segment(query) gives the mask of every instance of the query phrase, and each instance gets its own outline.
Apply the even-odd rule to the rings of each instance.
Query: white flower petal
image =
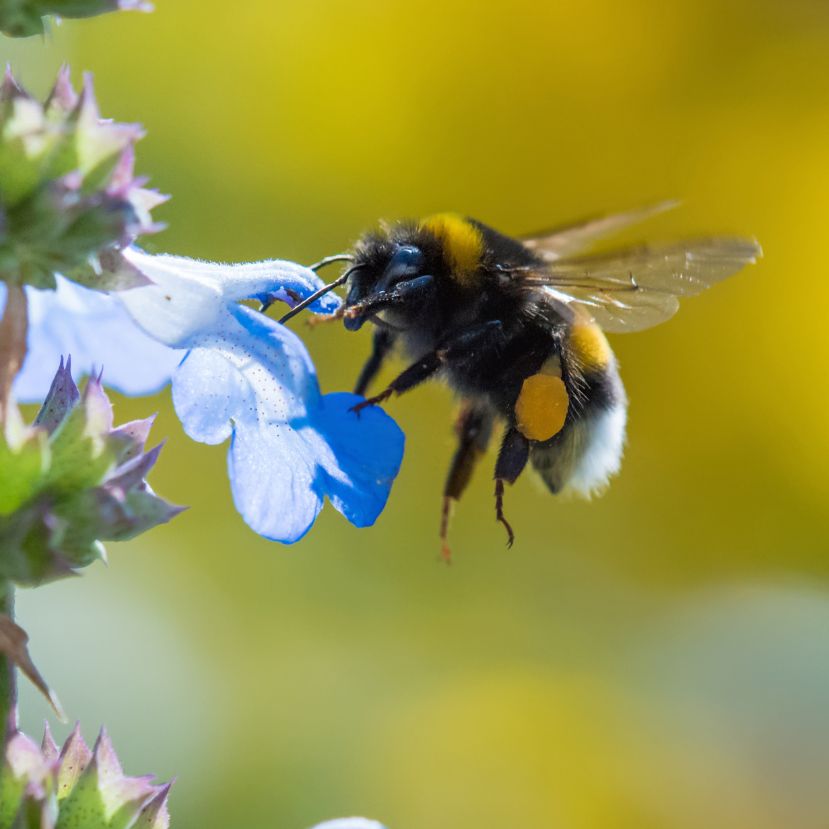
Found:
[[[187,349],[197,345],[197,341],[204,333],[220,328],[226,312],[226,304],[217,281],[194,270],[182,268],[178,257],[152,256],[132,248],[124,252],[125,258],[153,281],[152,285],[119,292],[117,297],[138,325],[150,336],[170,347]]]
[[[222,313],[229,303],[245,299],[281,298],[291,304],[291,293],[298,297],[308,296],[324,285],[313,271],[298,264],[282,260],[272,260],[255,263],[231,264],[213,263],[167,255],[150,255],[134,247],[124,251],[124,257],[152,281],[153,285],[120,292],[118,297],[139,325],[150,335],[169,346],[179,348],[196,347],[195,337],[223,326]],[[313,304],[312,310],[330,312],[338,307],[339,301],[332,293]]]
[[[150,337],[136,325],[120,303],[112,296],[86,288],[57,275],[57,290],[39,290],[27,286],[29,306],[28,352],[22,369],[15,381],[14,389],[17,399],[22,402],[39,402],[44,399],[61,358],[71,357],[77,378],[103,369],[105,385],[128,395],[143,395],[155,393],[167,383],[182,357],[181,352],[168,348]],[[5,304],[5,283],[0,282],[0,311]]]

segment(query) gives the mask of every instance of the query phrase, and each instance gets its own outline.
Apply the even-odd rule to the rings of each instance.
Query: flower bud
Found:
[[[15,416],[7,420],[5,434],[0,434],[0,579],[32,586],[68,575],[104,556],[103,540],[126,540],[174,517],[182,510],[155,495],[144,478],[156,461],[162,446],[143,451],[153,419],[132,422],[113,429],[112,409],[99,378],[90,378],[82,396],[71,377],[70,364],[61,362],[48,396],[32,426],[26,427]]]
[[[57,746],[47,726],[41,747],[21,732],[14,732],[6,743],[0,789],[0,825],[36,829],[59,827],[115,827],[122,829],[169,829],[167,802],[170,785],[154,785],[149,777],[129,777],[124,774],[108,734],[102,730],[93,748],[89,749],[77,725],[61,749]]]

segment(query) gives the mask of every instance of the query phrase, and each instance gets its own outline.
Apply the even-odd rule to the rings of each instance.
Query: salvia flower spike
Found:
[[[0,92],[0,281],[21,283],[42,289],[55,289],[58,274],[96,290],[121,290],[147,283],[145,278],[123,258],[122,250],[138,237],[158,229],[149,212],[165,198],[143,187],[144,182],[133,175],[134,145],[144,134],[140,126],[101,119],[89,75],[79,94],[75,92],[64,67],[45,102],[35,101],[7,70]]]

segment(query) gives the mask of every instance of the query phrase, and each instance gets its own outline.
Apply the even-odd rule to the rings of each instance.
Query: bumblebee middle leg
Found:
[[[465,405],[454,427],[458,438],[458,445],[452,460],[444,488],[440,528],[441,556],[445,561],[450,562],[451,554],[447,541],[449,523],[453,506],[460,498],[471,479],[476,464],[486,450],[492,432],[493,418],[488,410],[472,405]]]
[[[377,395],[366,399],[352,407],[351,411],[359,414],[362,409],[384,402],[393,394],[400,394],[414,387],[427,379],[441,367],[441,360],[437,352],[432,352],[410,366],[394,379],[384,391]]]
[[[450,338],[444,340],[436,350],[428,353],[397,376],[384,391],[355,405],[351,410],[357,413],[369,406],[381,403],[394,394],[401,394],[413,388],[433,375],[443,366],[468,360],[473,349],[499,342],[502,324],[498,319],[464,329]]]
[[[521,474],[529,458],[530,441],[515,428],[511,427],[505,433],[496,463],[494,476],[495,480],[495,496],[496,520],[505,527],[508,537],[507,546],[511,548],[515,537],[511,526],[505,517],[503,509],[504,483],[513,484]]]

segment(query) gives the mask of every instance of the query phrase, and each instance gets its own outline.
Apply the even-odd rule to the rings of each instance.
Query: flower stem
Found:
[[[27,297],[23,285],[6,284],[6,304],[0,324],[0,428],[6,423],[9,410],[14,405],[11,392],[13,382],[24,361],[27,349],[28,309]],[[5,741],[16,727],[16,710],[17,694],[15,665],[10,654],[0,653],[0,727]],[[0,582],[0,613],[12,620],[14,615],[14,585],[10,582]]]
[[[0,725],[2,725],[5,742],[17,726],[17,690],[15,665],[10,655],[0,652]],[[0,612],[10,619],[14,618],[14,586],[10,581],[0,582]]]
[[[25,359],[27,346],[28,312],[26,291],[22,285],[6,284],[6,305],[0,325],[0,425],[7,421],[7,414],[11,405],[11,390],[12,384]]]

